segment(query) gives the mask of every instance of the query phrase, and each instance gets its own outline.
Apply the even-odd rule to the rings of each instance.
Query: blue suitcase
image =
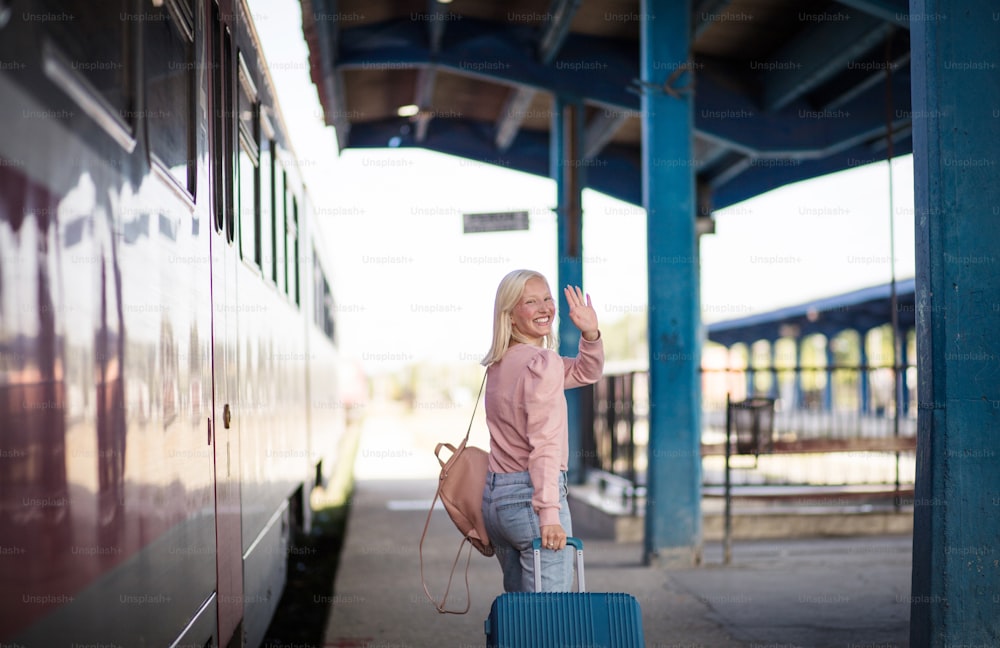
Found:
[[[567,538],[567,544],[576,548],[579,592],[540,592],[540,562],[541,538],[533,541],[536,593],[517,592],[501,594],[493,603],[490,614],[485,623],[487,648],[561,648],[568,646],[627,648],[644,646],[640,605],[633,596],[625,593],[585,593],[583,561],[583,542],[576,538]]]

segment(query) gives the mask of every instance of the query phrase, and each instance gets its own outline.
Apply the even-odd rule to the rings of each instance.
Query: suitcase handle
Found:
[[[566,542],[567,546],[572,545],[576,551],[577,560],[578,592],[585,592],[584,566],[583,557],[583,542],[579,538],[573,537],[567,537]],[[541,538],[535,538],[532,542],[533,555],[534,561],[534,574],[535,592],[541,592],[541,552],[542,542]]]

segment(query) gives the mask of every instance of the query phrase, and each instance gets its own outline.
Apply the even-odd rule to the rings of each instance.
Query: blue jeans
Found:
[[[507,592],[535,592],[532,541],[541,536],[539,518],[532,506],[533,488],[529,472],[505,473],[488,472],[483,495],[483,512],[486,529],[503,572],[504,588]],[[545,549],[541,550],[542,592],[572,591],[575,554],[571,546],[559,551]],[[571,519],[567,499],[568,490],[566,473],[560,473],[560,522],[568,537],[572,535]]]

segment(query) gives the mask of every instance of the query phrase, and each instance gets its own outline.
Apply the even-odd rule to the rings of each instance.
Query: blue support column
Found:
[[[699,262],[695,219],[695,188],[692,152],[693,113],[690,93],[670,94],[651,89],[642,93],[642,199],[647,212],[647,242],[649,298],[649,349],[650,387],[648,491],[645,521],[644,559],[647,564],[700,563],[702,542],[700,437],[701,431]],[[662,86],[677,67],[689,61],[690,2],[679,0],[641,0],[640,5],[640,78],[654,86]],[[676,86],[685,86],[689,80],[687,72],[678,78]]]
[[[580,332],[568,317],[569,307],[562,289],[568,285],[583,285],[582,250],[582,209],[583,165],[579,164],[582,148],[583,124],[583,106],[557,95],[554,105],[550,144],[550,175],[556,181],[557,195],[557,223],[558,285],[552,288],[560,305],[559,331],[559,353],[564,356],[577,356]],[[582,443],[583,425],[590,422],[583,420],[581,399],[584,393],[577,388],[566,392],[568,413],[569,447],[568,476],[570,483],[577,484],[583,481]]]
[[[795,348],[795,362],[794,385],[794,403],[792,409],[803,409],[804,404],[802,380],[802,338],[794,338]]]
[[[835,361],[835,357],[833,351],[833,337],[827,336],[825,349],[826,359],[826,381],[823,393],[823,406],[822,408],[824,412],[831,412],[833,408],[833,368]]]
[[[900,358],[899,362],[900,370],[901,391],[900,398],[901,402],[897,404],[901,412],[904,417],[909,415],[909,411],[910,391],[907,379],[907,369],[909,362],[909,358],[907,340],[907,331],[902,331],[903,340],[900,346]]]
[[[777,339],[768,340],[769,345],[770,365],[770,373],[771,383],[768,396],[775,399],[780,398],[780,387],[778,379],[779,377],[776,364],[777,358],[776,345]]]
[[[859,410],[862,415],[870,414],[870,373],[868,369],[869,359],[867,348],[867,333],[858,329],[859,351],[859,363],[861,367],[859,378]]]
[[[1000,641],[1000,471],[996,468],[1000,455],[1000,224],[1000,154],[1000,13],[994,0],[912,0],[911,15],[925,17],[911,22],[913,135],[916,238],[916,308],[918,383],[918,422],[910,625],[910,645],[917,648],[952,646],[996,646]]]

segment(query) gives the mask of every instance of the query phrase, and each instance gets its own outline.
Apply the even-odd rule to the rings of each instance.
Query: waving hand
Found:
[[[598,321],[597,314],[592,305],[589,293],[585,296],[579,286],[568,286],[563,290],[569,307],[569,316],[571,320],[580,330],[584,338],[590,341],[596,340],[599,336]]]

